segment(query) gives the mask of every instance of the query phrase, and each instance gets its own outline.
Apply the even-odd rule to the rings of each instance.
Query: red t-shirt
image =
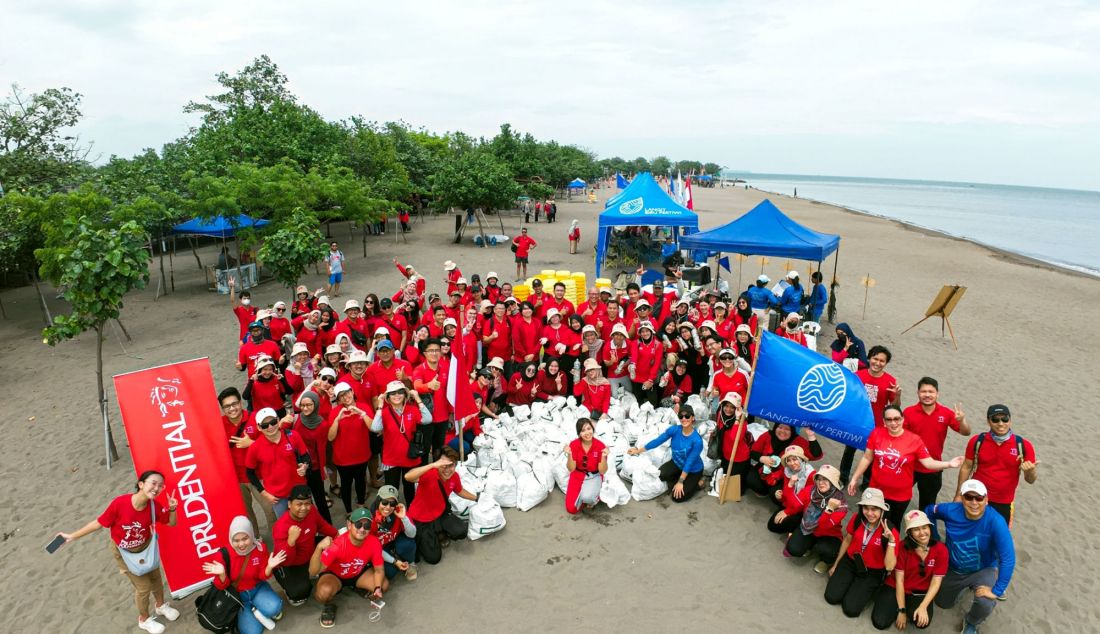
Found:
[[[300,521],[294,520],[289,512],[284,513],[275,523],[272,529],[272,536],[274,543],[274,552],[285,551],[288,559],[279,567],[297,566],[305,564],[309,562],[319,540],[325,536],[336,538],[339,532],[321,517],[316,507],[312,507],[304,519]],[[293,548],[287,543],[290,526],[298,526],[301,532]]]
[[[373,399],[379,395],[384,393],[389,382],[397,380],[398,369],[402,371],[402,377],[412,380],[413,372],[411,364],[406,360],[394,358],[388,368],[380,361],[373,362],[367,369],[365,375],[370,388],[370,398]]]
[[[381,409],[383,430],[382,461],[384,465],[394,467],[412,467],[419,466],[420,458],[408,458],[408,448],[416,432],[417,427],[422,421],[422,415],[418,405],[410,400],[405,405],[400,415],[388,404],[384,404]]]
[[[874,531],[868,538],[866,534],[866,525],[863,519],[862,512],[857,509],[850,519],[847,526],[847,533],[853,537],[846,554],[851,557],[861,553],[865,564],[869,569],[885,569],[885,549],[882,539],[883,523],[879,522]],[[890,530],[895,545],[898,541],[898,533],[892,526]]]
[[[348,412],[343,405],[333,409],[328,422],[329,427],[339,420],[339,424],[335,438],[331,441],[333,464],[339,466],[350,466],[368,462],[371,457],[369,424],[374,415],[370,405],[355,404],[366,413],[368,417],[366,423],[356,414]]]
[[[977,470],[970,477],[986,484],[989,500],[994,503],[1005,504],[1012,503],[1019,483],[1021,459],[1015,435],[1010,436],[1007,440],[999,445],[985,432],[969,440],[964,458],[974,461],[974,450],[978,437],[985,435],[977,462]],[[1036,458],[1034,447],[1028,440],[1023,439],[1024,460],[1034,462]]]
[[[445,510],[449,502],[441,493],[439,485],[441,481],[439,471],[436,467],[429,470],[420,477],[416,490],[416,494],[407,511],[408,517],[417,523],[427,523],[439,518]],[[457,493],[463,489],[459,474],[455,473],[445,481],[442,481],[443,489],[447,494]]]
[[[945,544],[937,541],[930,549],[924,561],[924,575],[921,574],[921,560],[919,554],[914,550],[904,547],[896,547],[896,562],[895,571],[900,571],[904,573],[904,589],[906,594],[911,594],[915,592],[927,593],[933,577],[944,577],[948,571],[949,557],[949,552]],[[895,574],[891,573],[886,578],[885,583],[892,588],[896,588],[896,581]]]
[[[749,460],[751,448],[753,441],[751,434],[747,430],[747,425],[743,426],[735,422],[723,432],[722,441],[722,456],[729,461],[739,428],[744,432],[740,442],[738,443],[736,456],[733,457],[733,462],[743,462]]]
[[[599,360],[603,366],[605,376],[610,379],[628,376],[629,371],[628,367],[629,363],[622,363],[624,359],[628,359],[632,355],[632,350],[629,341],[624,341],[624,346],[620,348],[614,346],[614,341],[607,341],[601,348],[599,354]]]
[[[663,361],[663,348],[654,336],[646,343],[639,339],[632,341],[632,349],[631,358],[635,365],[635,375],[633,381],[639,383],[643,383],[651,380],[655,381]]]
[[[308,450],[300,437],[296,434],[281,432],[278,441],[273,443],[264,436],[258,437],[248,449],[246,457],[246,467],[255,470],[265,490],[278,498],[286,497],[294,486],[305,483],[305,478],[297,474],[297,455],[308,454]]]
[[[582,379],[575,384],[574,389],[574,395],[581,399],[582,403],[590,412],[597,411],[607,414],[610,405],[611,393],[611,388],[610,384],[594,386],[589,383],[586,379]]]
[[[346,371],[339,374],[337,378],[337,383],[343,382],[348,384],[352,389],[355,395],[356,404],[365,409],[373,405],[373,385],[369,372],[365,371],[361,377],[357,379],[349,372]]]
[[[242,432],[254,441],[259,436],[259,431],[256,427],[250,412],[242,409],[242,419],[236,424],[231,423],[226,416],[222,416],[222,420],[227,439],[236,436],[239,425],[244,424]],[[248,483],[245,464],[248,448],[237,448],[232,441],[229,441],[230,452],[238,478],[238,483]]]
[[[451,411],[450,405],[446,397],[448,371],[445,359],[441,357],[436,369],[432,369],[426,362],[416,367],[413,373],[414,386],[421,395],[432,394],[432,422],[441,422],[446,421]],[[425,385],[438,378],[440,384],[439,389],[433,392]]]
[[[232,585],[239,591],[253,590],[259,583],[267,579],[266,571],[269,555],[262,541],[256,540],[256,547],[246,555],[240,555],[231,547],[227,549],[229,553],[229,565],[226,569],[226,578],[223,583],[217,575],[212,579],[216,588],[224,589]],[[217,558],[224,564],[219,552]],[[247,564],[242,564],[247,557]]]
[[[529,253],[532,246],[537,246],[537,242],[529,236],[521,235],[513,241],[517,245],[517,249],[515,253],[516,257],[523,258],[529,257]]]
[[[329,425],[327,420],[323,420],[315,429],[308,429],[301,421],[300,413],[292,424],[293,434],[299,436],[309,453],[311,462],[310,469],[314,471],[324,471],[326,465]],[[318,415],[324,417],[318,410]]]
[[[123,494],[113,499],[97,520],[100,525],[110,530],[111,539],[119,546],[128,550],[139,550],[152,536],[153,509],[148,506],[140,511],[133,508],[132,500],[132,494]],[[169,512],[166,505],[154,504],[157,523],[168,524],[169,520]]]
[[[716,373],[714,377],[713,387],[719,391],[719,398],[724,398],[727,393],[734,392],[739,394],[743,404],[747,395],[748,383],[746,377],[742,372],[735,370],[732,375],[727,375],[723,372]]]
[[[576,470],[586,473],[597,473],[599,470],[599,466],[602,457],[602,453],[607,446],[599,440],[593,437],[590,449],[586,452],[583,448],[581,439],[577,438],[570,442],[569,447],[572,458],[576,465]]]
[[[856,375],[864,384],[874,417],[876,427],[883,427],[884,408],[893,400],[897,390],[897,379],[885,371],[880,377],[873,377],[868,369],[858,370]]]
[[[498,337],[483,346],[489,359],[496,357],[506,360],[510,359],[513,353],[512,332],[512,321],[506,316],[498,322],[495,316],[484,322],[481,332],[481,337],[488,337],[494,333],[499,333]]]
[[[270,321],[269,328],[273,340],[280,341],[283,336],[292,332],[292,326],[289,319],[277,317],[273,317]]]
[[[238,354],[238,362],[245,366],[247,376],[250,377],[255,373],[255,363],[256,359],[263,355],[268,356],[277,361],[281,355],[281,351],[279,347],[275,342],[268,339],[264,339],[258,344],[254,343],[250,339],[240,346]]]
[[[937,402],[931,414],[925,414],[920,402],[905,409],[903,413],[905,429],[917,434],[924,442],[931,456],[937,460],[941,460],[948,427],[958,432],[960,427],[953,410]],[[931,472],[918,463],[915,468],[916,472],[923,473]]]
[[[380,568],[384,563],[381,546],[377,538],[368,534],[361,544],[357,546],[352,542],[348,532],[338,536],[329,547],[321,552],[320,560],[325,569],[342,579],[348,580],[357,578],[364,571],[368,564],[376,569]]]
[[[914,466],[918,460],[930,457],[929,451],[919,436],[912,432],[903,430],[900,436],[892,437],[885,427],[876,427],[868,438],[866,450],[873,453],[873,466],[871,478],[871,486],[880,489],[887,500],[906,501],[911,500],[914,481]]]
[[[248,325],[253,322],[258,311],[256,307],[250,305],[248,306],[239,305],[233,308],[232,310],[239,323],[239,332],[238,339],[243,338],[248,332]]]

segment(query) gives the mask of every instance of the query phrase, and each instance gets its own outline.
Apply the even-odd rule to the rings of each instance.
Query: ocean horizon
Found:
[[[1100,191],[964,182],[761,173],[725,170],[722,176],[742,179],[750,186],[762,191],[793,196],[796,188],[799,198],[837,205],[859,212],[895,220],[1043,261],[1056,266],[1100,277]]]

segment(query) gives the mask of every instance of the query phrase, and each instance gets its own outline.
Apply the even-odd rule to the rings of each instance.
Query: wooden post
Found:
[[[176,237],[174,234],[172,237],[172,249],[169,253],[169,267],[170,283],[172,292],[176,291],[175,290],[174,281],[174,262],[173,257],[176,250]]]
[[[747,416],[747,409],[755,381],[755,371],[762,347],[760,337],[762,325],[758,321],[756,337],[757,348],[753,360],[746,396],[742,405],[742,411],[738,426],[737,434],[729,462],[731,468],[741,438],[744,434],[745,420]],[[723,480],[719,494],[719,505],[724,504],[729,494],[729,499],[739,502],[741,498],[740,485],[740,473],[732,477],[727,473]],[[727,492],[731,484],[734,485],[733,492]]]

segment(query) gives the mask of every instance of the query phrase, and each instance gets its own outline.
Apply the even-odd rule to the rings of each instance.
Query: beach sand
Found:
[[[901,380],[903,405],[915,403],[916,381],[925,374],[939,379],[944,404],[961,402],[977,432],[984,430],[985,407],[1003,401],[1013,409],[1015,430],[1035,443],[1041,461],[1039,481],[1018,491],[1015,535],[1018,564],[1008,595],[984,629],[989,632],[1095,632],[1100,610],[1088,597],[1098,590],[1098,544],[1088,537],[1097,518],[1097,463],[1083,451],[1100,403],[1095,390],[1100,342],[1093,323],[1100,305],[1100,281],[1018,259],[980,246],[830,206],[770,195],[781,209],[813,229],[840,234],[838,320],[847,321],[868,345],[885,344],[895,355],[889,371]],[[449,626],[458,631],[568,631],[590,626],[613,632],[796,630],[827,632],[872,631],[868,609],[857,623],[823,601],[824,579],[813,572],[811,559],[792,562],[781,557],[782,542],[763,527],[771,506],[753,497],[721,507],[709,496],[676,506],[664,498],[569,518],[558,493],[528,514],[508,509],[506,530],[478,542],[453,544],[439,566],[423,566],[416,584],[397,583],[380,622],[367,626],[363,601],[351,595],[341,598],[338,631],[428,631]],[[0,610],[10,616],[2,631],[136,632],[131,587],[115,570],[106,534],[101,532],[47,556],[42,548],[58,530],[73,531],[99,514],[112,497],[130,489],[134,476],[113,391],[108,398],[123,461],[110,471],[104,470],[101,427],[95,401],[95,343],[91,334],[53,348],[43,345],[34,289],[20,288],[2,294],[9,319],[0,320],[3,357],[10,368],[0,409],[7,439],[0,447],[0,472],[3,476]],[[217,386],[243,385],[243,375],[234,370],[236,324],[227,297],[207,292],[192,255],[183,250],[175,259],[176,292],[153,302],[155,284],[128,297],[122,319],[135,341],[122,342],[111,328],[105,346],[105,373],[109,375],[209,355]],[[390,235],[368,238],[368,259],[342,227],[333,230],[349,257],[344,297],[394,290],[401,279],[389,261],[396,255],[428,276],[430,291],[442,288],[442,260],[455,259],[466,274],[496,270],[504,281],[514,277],[513,257],[506,246],[486,249],[450,243],[451,216],[416,223],[407,244]],[[581,270],[593,275],[592,247],[600,204],[561,203],[558,223],[529,225],[538,244],[530,267]],[[743,189],[695,189],[702,228],[722,225],[755,205],[765,194]],[[918,320],[943,283],[969,287],[952,320],[958,352],[932,319],[902,337],[899,333]],[[315,631],[319,609],[314,603],[288,610],[277,631]],[[184,615],[168,632],[199,632],[191,598],[176,603]],[[960,611],[937,611],[930,632],[958,632]],[[565,233],[574,217],[581,220],[583,253],[570,257]],[[286,298],[285,289],[268,282],[253,292],[258,304]],[[742,287],[761,272],[755,256],[744,263]],[[864,320],[861,275],[875,278]],[[951,433],[945,456],[961,454],[965,439]],[[774,257],[765,270],[775,280],[783,274],[784,261]],[[841,448],[827,441],[825,462],[839,464]],[[521,217],[504,215],[505,234],[516,235]],[[954,489],[956,471],[946,474],[943,496]],[[317,287],[322,278],[311,274],[302,282]],[[213,247],[200,251],[206,262],[214,260]]]

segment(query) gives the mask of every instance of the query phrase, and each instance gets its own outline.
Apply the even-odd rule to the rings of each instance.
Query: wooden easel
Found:
[[[966,291],[966,287],[955,285],[944,285],[926,311],[924,317],[901,333],[905,334],[931,317],[938,317],[942,318],[941,327],[941,336],[944,336],[944,328],[949,333],[956,352],[958,347],[949,319],[951,314]]]

